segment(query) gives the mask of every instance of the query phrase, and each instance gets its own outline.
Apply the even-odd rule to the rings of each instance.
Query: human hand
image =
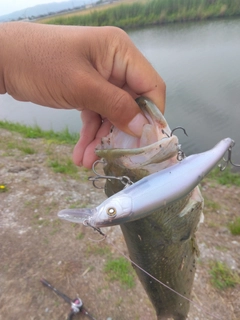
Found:
[[[112,27],[85,27],[55,26],[27,23],[12,22],[0,25],[0,40],[1,44],[0,61],[0,93],[8,93],[18,100],[23,101],[28,101],[45,106],[56,108],[75,109],[82,111],[82,118],[83,124],[79,141],[74,150],[73,159],[76,164],[90,168],[97,158],[94,152],[96,145],[100,143],[101,138],[107,135],[112,124],[127,133],[137,136],[141,136],[142,126],[147,122],[134,100],[138,96],[142,95],[151,99],[163,113],[165,101],[165,85],[161,78],[132,42],[125,32],[120,29]]]

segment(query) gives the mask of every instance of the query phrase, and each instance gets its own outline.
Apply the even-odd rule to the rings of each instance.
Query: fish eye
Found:
[[[109,207],[111,208],[107,208],[107,211],[106,209],[108,216],[112,217],[116,215],[117,213],[116,209],[113,207]]]

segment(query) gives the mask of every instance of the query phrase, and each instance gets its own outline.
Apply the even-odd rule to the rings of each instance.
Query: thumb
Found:
[[[148,120],[146,119],[138,105],[132,97],[126,91],[119,89],[119,92],[115,93],[115,94],[110,101],[115,98],[116,103],[109,105],[106,116],[111,123],[119,129],[129,134],[134,136],[141,137],[142,133],[143,126],[148,123]]]
[[[137,137],[141,137],[142,133],[143,126],[148,123],[149,123],[142,113],[138,112],[134,117],[128,124],[128,128],[126,130],[122,129],[127,133],[128,129],[130,130],[130,134],[136,135]]]
[[[140,137],[142,133],[142,129],[144,125],[148,123],[148,120],[146,119],[138,105],[131,95],[126,91],[114,85],[101,77],[101,81],[95,78],[94,90],[92,87],[92,89],[95,94],[88,97],[87,101],[89,109],[99,114],[103,117],[108,119],[114,126],[128,134]],[[96,100],[99,102],[96,104]]]

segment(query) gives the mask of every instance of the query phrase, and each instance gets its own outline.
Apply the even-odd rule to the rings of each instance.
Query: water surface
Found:
[[[197,23],[174,24],[130,32],[131,38],[167,83],[167,99],[165,115],[172,129],[180,124],[187,130],[189,137],[185,137],[179,132],[184,149],[189,154],[203,151],[211,147],[224,137],[232,137],[236,142],[236,147],[234,151],[234,157],[240,161],[240,40],[240,20],[222,20]]]

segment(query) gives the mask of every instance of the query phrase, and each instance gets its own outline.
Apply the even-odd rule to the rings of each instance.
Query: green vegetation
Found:
[[[81,208],[85,208],[89,205],[86,203],[81,201],[77,201],[75,202],[70,204],[69,207],[70,209]],[[65,200],[68,200],[70,203],[72,200],[72,198],[70,197],[67,199]]]
[[[207,198],[206,196],[204,199],[204,207],[208,209],[213,211],[217,211],[221,209],[221,205],[218,203],[212,200]]]
[[[77,240],[82,240],[84,238],[85,234],[81,232],[79,232],[76,237]]]
[[[43,226],[48,226],[50,223],[51,222],[47,219],[43,219],[40,215],[40,214],[37,213],[33,215],[33,223],[34,225]]]
[[[28,126],[17,123],[13,123],[6,121],[0,121],[0,128],[5,129],[9,131],[17,132],[21,134],[26,138],[43,138],[51,142],[64,143],[72,144],[72,145],[76,143],[79,137],[79,135],[75,133],[75,134],[70,133],[68,129],[68,128],[60,132],[55,132],[52,130],[45,131],[43,130],[38,126]],[[27,153],[28,153],[26,147],[25,150],[21,150]]]
[[[232,235],[240,235],[240,217],[237,217],[234,221],[229,224],[229,229]]]
[[[5,129],[9,131],[20,133],[23,137],[33,139],[41,138],[49,142],[48,148],[47,152],[49,156],[49,160],[48,165],[53,168],[53,172],[67,174],[76,177],[78,174],[78,167],[74,165],[71,159],[64,157],[56,159],[56,155],[51,153],[51,143],[63,143],[71,145],[75,144],[79,138],[79,134],[71,134],[67,128],[60,132],[54,132],[53,130],[45,131],[40,128],[41,127],[35,126],[33,127],[24,125],[17,123],[13,123],[6,121],[0,121],[0,128]],[[35,154],[37,151],[33,148],[29,146],[28,142],[24,140],[19,140],[12,139],[7,142],[7,148],[11,150],[17,149],[21,151],[26,154]],[[0,192],[4,191],[3,187]]]
[[[104,10],[93,9],[89,14],[80,14],[65,16],[60,16],[47,20],[46,23],[52,24],[71,25],[94,26],[104,26],[108,25],[120,27],[124,29],[149,25],[176,22],[190,21],[232,16],[240,14],[239,0],[151,0],[144,3],[138,2],[130,4],[123,4]]]
[[[211,280],[212,285],[216,288],[222,290],[230,287],[234,287],[235,285],[240,284],[240,278],[238,274],[234,271],[230,269],[227,265],[221,262],[217,261],[213,262],[212,262],[210,270]]]
[[[35,154],[36,152],[35,150],[27,145],[26,141],[11,141],[7,143],[7,148],[10,149],[17,149],[21,151],[26,154]]]
[[[232,169],[228,167],[223,171],[222,171],[218,168],[216,168],[209,173],[208,178],[215,180],[220,184],[225,185],[233,185],[240,186],[240,175],[239,173],[235,173],[230,170]]]
[[[86,254],[92,255],[107,256],[111,256],[111,252],[109,247],[108,246],[96,245],[98,246],[90,244],[89,244],[86,249]]]
[[[54,160],[49,162],[49,166],[52,167],[54,172],[57,173],[61,173],[71,175],[76,175],[78,172],[78,168],[73,164],[72,160],[68,158],[68,159],[63,160],[59,161],[60,160]]]
[[[7,185],[1,184],[0,185],[0,193],[6,192],[8,190],[6,186]]]
[[[124,286],[128,288],[131,288],[135,286],[134,275],[134,273],[130,263],[125,259],[122,257],[115,259],[109,258],[106,263],[105,266],[104,271],[107,273],[110,280],[118,280]]]
[[[32,148],[28,146],[19,146],[18,149],[24,153],[27,154],[35,154],[35,150]]]

